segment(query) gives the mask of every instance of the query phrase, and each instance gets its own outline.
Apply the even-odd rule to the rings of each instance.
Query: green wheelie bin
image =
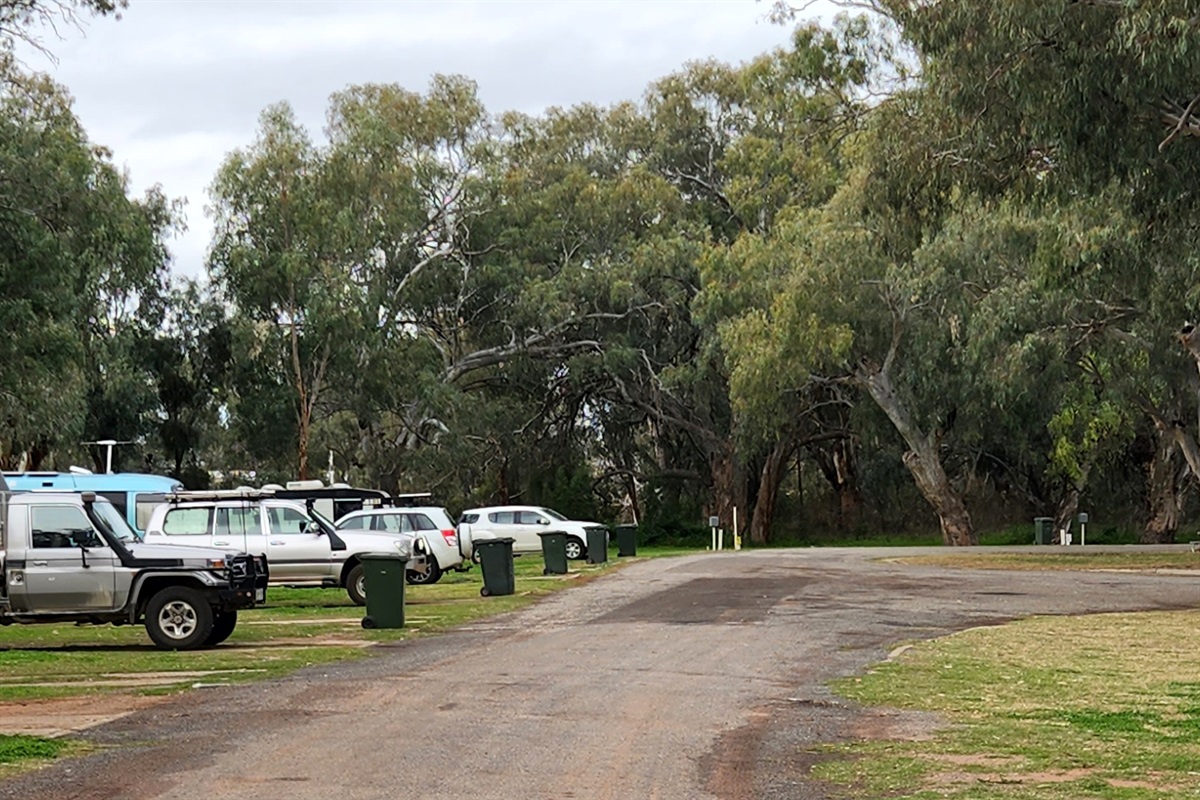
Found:
[[[546,531],[537,533],[541,539],[542,550],[544,561],[543,575],[560,574],[568,574],[568,560],[566,550],[567,537],[564,531]]]
[[[481,596],[498,596],[515,594],[515,577],[513,557],[513,537],[477,540],[475,546],[482,572],[484,584],[480,592]]]
[[[405,611],[404,607],[407,555],[400,553],[377,552],[360,554],[359,558],[363,566],[367,613],[360,623],[364,629],[379,629],[402,628],[405,624]]]
[[[637,526],[624,524],[616,526],[616,534],[619,557],[629,557],[636,556]]]
[[[607,551],[608,545],[608,529],[600,527],[589,527],[586,532],[587,542],[587,564],[598,564],[607,562],[608,555]]]

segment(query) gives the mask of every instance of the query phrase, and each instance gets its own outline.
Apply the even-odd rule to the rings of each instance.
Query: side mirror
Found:
[[[550,520],[543,518],[539,518],[538,523],[538,524],[547,526],[550,524]]]
[[[304,529],[304,533],[322,535],[324,531],[323,527],[319,523],[314,520],[309,522]]]

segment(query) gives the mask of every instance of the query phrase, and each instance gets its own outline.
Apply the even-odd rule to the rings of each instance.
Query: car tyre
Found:
[[[427,556],[428,567],[427,572],[423,573],[413,570],[406,571],[406,580],[409,585],[431,585],[437,583],[443,575],[443,571],[433,556]]]
[[[586,548],[581,540],[576,537],[572,536],[567,538],[565,549],[566,557],[570,560],[579,560],[586,557]]]
[[[353,566],[347,574],[345,586],[349,598],[358,606],[366,606],[366,598],[365,571],[362,564],[358,563]]]
[[[146,608],[145,625],[148,635],[161,650],[190,650],[200,648],[206,644],[214,627],[213,609],[203,594],[192,588],[181,586],[171,586],[161,590],[152,596]]]
[[[215,611],[213,617],[213,628],[205,642],[204,646],[215,646],[227,640],[236,627],[237,615],[237,610]]]

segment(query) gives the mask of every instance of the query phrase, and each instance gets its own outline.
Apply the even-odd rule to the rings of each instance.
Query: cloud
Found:
[[[329,94],[360,82],[396,83],[423,92],[434,74],[462,74],[477,80],[482,98],[490,111],[515,110],[536,114],[548,107],[590,102],[603,105],[639,98],[652,81],[682,68],[686,62],[710,57],[736,64],[787,42],[789,31],[765,22],[766,5],[747,0],[605,0],[416,2],[412,0],[236,0],[133,0],[120,21],[101,19],[89,22],[83,36],[67,29],[63,41],[45,40],[58,59],[57,66],[26,53],[29,65],[50,72],[75,95],[77,112],[93,140],[112,148],[116,162],[128,169],[135,192],[160,183],[169,197],[187,197],[189,232],[172,245],[177,273],[199,276],[212,229],[202,212],[213,176],[226,153],[253,140],[260,111],[274,102],[288,101],[314,136],[321,136]]]

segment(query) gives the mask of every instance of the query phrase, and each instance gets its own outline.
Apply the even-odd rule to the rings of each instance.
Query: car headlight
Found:
[[[402,540],[396,540],[394,543],[396,550],[406,557],[411,556],[411,546],[409,542]]]

